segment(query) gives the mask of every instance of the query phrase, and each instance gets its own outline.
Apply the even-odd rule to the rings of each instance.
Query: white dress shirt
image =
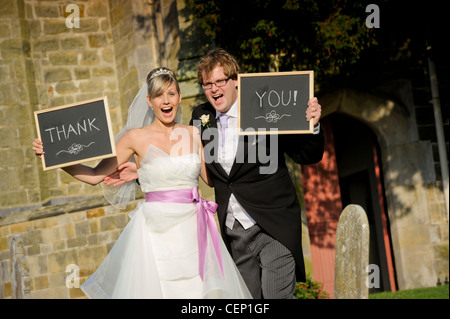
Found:
[[[223,147],[219,144],[218,153],[219,151],[218,161],[224,169],[227,174],[229,175],[234,162],[238,145],[239,136],[238,133],[238,104],[237,100],[225,114],[229,116],[228,121],[228,127],[225,131],[225,146]],[[255,222],[238,202],[232,192],[227,209],[227,215],[225,225],[232,230],[235,219],[237,219],[243,227],[245,229],[247,229],[255,224]],[[218,119],[221,113],[216,111],[217,124],[219,128],[219,138],[221,138],[220,123]]]

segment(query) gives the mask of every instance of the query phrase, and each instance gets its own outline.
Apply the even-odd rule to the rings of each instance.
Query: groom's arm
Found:
[[[281,149],[298,164],[314,164],[320,162],[323,156],[324,150],[324,134],[322,126],[318,134],[314,134],[282,135],[284,136],[279,135]]]

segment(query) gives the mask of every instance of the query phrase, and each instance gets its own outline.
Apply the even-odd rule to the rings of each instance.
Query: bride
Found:
[[[133,156],[138,168],[139,183],[147,198],[130,215],[130,221],[103,262],[92,276],[80,287],[89,298],[252,298],[218,232],[213,215],[217,207],[215,203],[204,200],[198,195],[198,182],[199,176],[210,185],[203,157],[203,150],[198,129],[194,127],[176,123],[176,117],[181,99],[180,89],[174,73],[166,68],[156,68],[147,75],[147,103],[133,103],[129,113],[129,117],[144,113],[150,124],[121,132],[121,136],[116,145],[116,157],[104,159],[94,169],[80,164],[62,168],[68,173],[80,181],[94,185],[102,182],[105,178]],[[44,154],[45,147],[38,138],[33,141],[33,149],[38,156]],[[142,115],[137,116],[142,122]]]

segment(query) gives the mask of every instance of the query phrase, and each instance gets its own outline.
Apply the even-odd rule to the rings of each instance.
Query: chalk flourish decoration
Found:
[[[56,155],[58,155],[62,152],[71,154],[76,155],[80,152],[83,151],[84,148],[88,148],[89,147],[96,142],[91,142],[88,146],[80,144],[73,143],[68,149],[69,150],[63,150],[59,151]]]
[[[288,114],[282,114],[281,116],[278,114],[273,110],[272,111],[266,114],[266,116],[261,116],[255,117],[255,119],[259,119],[260,118],[265,119],[268,123],[271,122],[275,123],[279,120],[285,116],[292,116]]]

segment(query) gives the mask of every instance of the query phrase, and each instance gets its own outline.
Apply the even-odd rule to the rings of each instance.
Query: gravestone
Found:
[[[369,264],[369,225],[366,213],[362,207],[358,205],[348,205],[343,211],[339,219],[337,229],[335,251],[335,277],[334,298],[339,299],[368,299],[368,286],[366,281],[368,277],[367,268]]]

